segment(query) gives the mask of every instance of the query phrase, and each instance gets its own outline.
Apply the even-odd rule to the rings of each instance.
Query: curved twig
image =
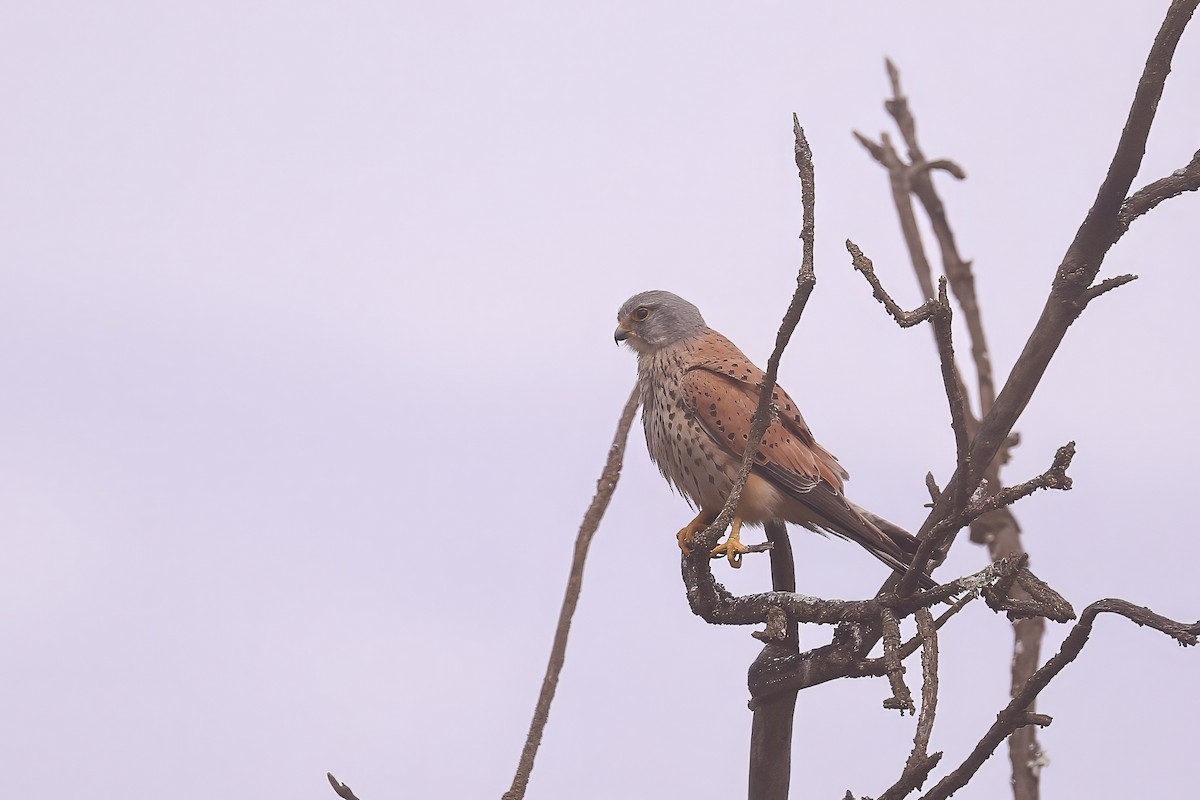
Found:
[[[1200,621],[1190,625],[1174,621],[1124,600],[1116,599],[1105,599],[1094,602],[1085,609],[1056,654],[1034,673],[1014,695],[1011,701],[997,716],[996,720],[961,765],[943,778],[921,800],[943,800],[965,785],[1005,738],[1015,730],[1028,725],[1044,726],[1050,724],[1051,718],[1045,715],[1032,714],[1028,709],[1040,693],[1067,665],[1075,660],[1090,637],[1095,619],[1100,613],[1112,613],[1126,618],[1141,626],[1151,627],[1170,636],[1184,646],[1195,645],[1200,634]]]

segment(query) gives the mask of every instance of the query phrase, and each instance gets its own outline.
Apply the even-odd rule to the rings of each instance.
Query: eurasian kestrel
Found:
[[[685,554],[694,534],[711,524],[728,498],[739,471],[764,375],[729,339],[708,327],[696,306],[666,291],[648,291],[633,296],[620,307],[615,338],[636,350],[643,423],[650,456],[667,480],[700,512],[677,536]],[[735,514],[727,541],[711,550],[713,556],[725,555],[736,568],[747,549],[740,541],[740,527],[778,519],[852,540],[897,572],[905,572],[917,547],[916,539],[895,525],[851,504],[842,493],[848,474],[831,453],[817,443],[792,399],[778,385],[772,395],[776,416],[764,436]],[[923,576],[922,586],[936,585],[928,576]]]

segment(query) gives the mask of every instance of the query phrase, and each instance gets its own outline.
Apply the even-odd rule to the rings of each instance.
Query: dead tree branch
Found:
[[[1105,254],[1132,220],[1164,198],[1192,189],[1197,158],[1168,183],[1157,182],[1125,201],[1125,196],[1140,164],[1147,136],[1176,45],[1197,4],[1177,1],[1171,5],[1151,51],[1112,165],[1093,206],[1059,268],[1043,313],[1002,392],[996,396],[969,262],[960,257],[942,205],[929,178],[928,162],[917,145],[915,122],[900,89],[899,72],[888,62],[894,97],[886,104],[909,148],[909,165],[900,159],[885,134],[879,145],[856,133],[861,143],[888,169],[898,213],[917,277],[927,298],[932,296],[932,277],[915,222],[909,193],[917,194],[928,215],[942,249],[944,269],[968,323],[979,380],[981,421],[972,427],[973,441],[966,459],[961,458],[945,492],[929,481],[934,507],[918,535],[924,539],[910,576],[936,551],[944,552],[964,522],[973,521],[971,538],[987,543],[993,560],[1023,554],[1018,525],[1005,503],[1021,492],[1070,486],[1064,470],[1071,459],[1068,447],[1060,450],[1053,468],[1041,478],[991,500],[988,495],[1002,490],[997,473],[1015,439],[1012,430],[1069,326],[1092,299],[1133,279],[1128,275],[1093,284]],[[1003,602],[1015,622],[1014,694],[1036,669],[1044,619],[1027,617],[1030,606],[1056,605],[1048,587],[1026,571],[1021,580],[988,592],[989,602]],[[825,680],[847,661],[847,648],[867,646],[879,636],[877,631],[854,630],[867,638],[860,642],[848,635],[806,661],[802,656],[796,674],[803,680]],[[1010,744],[1017,800],[1037,797],[1036,773],[1028,767],[1040,751],[1031,728],[1023,728]],[[979,500],[996,508],[975,507],[984,514],[963,515],[962,497],[974,496],[982,483],[985,489]]]
[[[944,159],[928,162],[916,137],[916,122],[901,88],[899,71],[890,59],[885,61],[893,95],[884,105],[900,129],[908,154],[909,164],[904,165],[904,182],[921,203],[926,212],[942,255],[943,269],[962,311],[967,325],[980,392],[980,414],[986,414],[994,399],[995,393],[993,374],[980,306],[977,299],[972,264],[960,255],[944,206],[932,182],[929,165],[946,165],[944,170],[959,180],[965,179],[965,171],[955,163]],[[914,270],[918,264],[914,258]]]
[[[331,773],[327,772],[327,778],[332,787],[337,795],[345,800],[359,800],[351,790],[349,786],[338,781]]]
[[[874,296],[882,303],[900,327],[906,328],[928,319],[933,326],[944,386],[950,409],[952,430],[955,436],[958,464],[969,464],[970,433],[968,427],[965,393],[956,365],[952,332],[952,312],[947,295],[945,277],[939,280],[937,301],[929,300],[912,312],[904,312],[885,290],[874,271],[872,263],[852,241],[847,240],[846,245],[851,255],[854,268],[864,275],[872,287]],[[901,585],[901,591],[912,591],[921,572],[911,568]],[[961,512],[967,505],[966,483],[960,486],[955,506]]]
[[[797,278],[797,286],[777,334],[775,347],[768,360],[738,478],[720,513],[711,525],[694,537],[696,544],[692,554],[707,554],[730,523],[755,460],[762,438],[772,421],[771,403],[777,380],[778,367],[784,351],[792,336],[815,285],[813,245],[815,234],[815,181],[811,149],[797,118],[794,114],[795,156],[802,187],[803,213],[801,236],[803,243],[802,263]],[[685,582],[688,586],[688,562],[696,560],[703,563],[703,559],[684,559]]]
[[[754,710],[751,724],[749,794],[750,798],[778,798],[786,800],[790,786],[792,739],[797,692],[779,694]],[[753,634],[766,644],[748,670],[748,680],[753,680],[754,676],[779,670],[792,660],[798,652],[798,624],[781,612],[768,615],[766,631]],[[794,592],[796,588],[794,560],[785,524],[775,519],[764,526],[769,542],[774,545],[771,555],[772,590],[780,592]]]
[[[971,601],[982,595],[975,591],[970,591],[965,594],[946,611],[935,620],[933,626],[934,631],[938,630]],[[858,670],[848,677],[860,677],[868,675],[881,675],[885,674],[887,667],[884,659],[881,657],[860,662]],[[901,660],[908,658],[922,646],[925,640],[923,631],[919,628],[917,633],[913,638],[901,645],[898,651],[898,655]],[[919,609],[917,614],[922,613]]]
[[[1039,476],[1012,487],[1007,487],[972,500],[964,510],[961,521],[965,525],[984,515],[1009,506],[1041,489],[1071,490],[1073,484],[1072,479],[1065,473],[1075,455],[1075,442],[1071,441],[1057,450],[1051,467]]]
[[[1200,0],[1174,0],[1153,45],[1110,167],[1094,202],[1058,268],[1045,307],[1009,377],[985,418],[971,447],[972,464],[989,464],[1001,449],[1018,417],[1024,410],[1070,325],[1082,313],[1089,300],[1087,293],[1099,271],[1105,255],[1121,234],[1120,213],[1130,186],[1141,165],[1147,139],[1179,39]],[[952,507],[945,492],[930,516],[931,522],[948,517]],[[958,469],[950,483],[965,481],[973,492],[976,476]]]
[[[928,609],[921,609],[916,615],[919,636],[922,640],[922,704],[914,739],[914,745],[899,780],[881,795],[877,800],[900,800],[923,785],[932,770],[941,760],[942,752],[928,754],[928,748],[936,712],[938,689],[938,656],[936,626]]]
[[[921,800],[943,800],[965,785],[1001,742],[1014,731],[1029,725],[1045,726],[1050,724],[1051,717],[1032,713],[1033,704],[1039,694],[1067,665],[1075,660],[1090,637],[1095,619],[1100,613],[1112,613],[1129,619],[1139,625],[1153,628],[1172,637],[1183,646],[1195,645],[1200,634],[1200,622],[1189,625],[1171,620],[1124,600],[1107,599],[1094,602],[1085,609],[1056,654],[1030,676],[1013,696],[1012,701],[997,715],[997,719],[961,765],[943,778]]]
[[[1132,222],[1154,208],[1163,201],[1200,188],[1200,150],[1197,151],[1187,166],[1177,170],[1170,175],[1149,184],[1136,192],[1125,200],[1119,213],[1119,221],[1122,234],[1126,231]]]
[[[565,658],[569,630],[582,587],[583,570],[589,546],[607,508],[620,476],[627,439],[639,402],[638,392],[635,388],[622,411],[603,471],[597,483],[597,490],[582,521],[575,545],[571,568],[546,671],[526,740],[511,787],[502,797],[503,800],[521,800],[524,796],[542,737]]]
[[[1088,302],[1105,293],[1135,280],[1139,277],[1131,274],[1127,274],[1106,279],[1088,289],[1085,295]]]
[[[1000,415],[992,415],[995,397],[991,366],[970,263],[960,256],[944,208],[930,178],[928,163],[916,139],[916,125],[894,64],[886,62],[893,93],[886,105],[908,148],[909,164],[904,164],[885,135],[878,144],[856,134],[872,156],[888,170],[898,214],[919,283],[929,296],[930,272],[908,194],[916,194],[927,213],[942,252],[944,269],[967,322],[978,379],[981,417],[992,422],[964,459],[960,449],[956,477],[931,516],[930,531],[941,529],[939,548],[923,545],[916,562],[948,546],[959,527],[954,509],[962,510],[962,498],[984,482],[984,505],[966,516],[972,524],[972,539],[987,544],[993,559],[1024,553],[1019,526],[1007,507],[1021,494],[1045,487],[1068,488],[1069,482],[1029,482],[1013,491],[1002,489],[998,469],[1006,459],[1012,428],[1068,326],[1092,299],[1133,279],[1125,275],[1092,285],[1105,252],[1135,219],[1165,199],[1200,187],[1200,151],[1185,168],[1124,199],[1140,161],[1146,138],[1179,35],[1195,7],[1194,3],[1174,3],[1153,47],[1110,173],[1062,266],[1044,313],[1006,387],[1017,402],[1007,409],[1009,419],[999,425]],[[1044,623],[1034,617],[1014,622],[1013,686],[1017,686],[1036,669]],[[1025,766],[1039,750],[1032,728],[1010,744],[1018,800],[1036,797],[1036,777]],[[1070,278],[1082,268],[1085,281]],[[1025,601],[1018,585],[1016,601]],[[1118,208],[1113,205],[1118,195],[1124,201]]]
[[[882,703],[885,709],[898,709],[902,712],[916,713],[911,693],[903,679],[905,670],[899,655],[901,640],[898,620],[890,609],[884,608],[880,617],[882,628],[884,654],[883,660],[893,695]]]

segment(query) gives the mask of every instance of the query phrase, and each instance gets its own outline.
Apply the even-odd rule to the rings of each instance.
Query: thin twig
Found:
[[[1125,200],[1119,214],[1119,220],[1122,232],[1126,231],[1132,222],[1166,200],[1187,192],[1195,191],[1200,188],[1200,151],[1198,149],[1187,166],[1177,170],[1170,175],[1149,184],[1136,192]]]
[[[927,320],[933,325],[943,382],[950,409],[952,431],[955,435],[957,460],[960,470],[971,473],[970,438],[967,405],[964,390],[955,361],[952,328],[952,312],[947,295],[947,280],[943,277],[939,282],[937,300],[930,299],[912,312],[904,311],[891,297],[876,274],[871,261],[854,242],[847,240],[846,247],[851,255],[854,268],[862,274],[872,288],[874,297],[882,304],[900,327],[906,328]],[[901,594],[913,591],[920,575],[926,572],[926,566],[939,543],[932,541],[922,541],[900,586]],[[967,505],[966,482],[961,482],[956,486],[955,513],[960,515]]]
[[[886,674],[887,666],[885,659],[881,656],[877,658],[860,661],[857,670],[848,677],[880,676]],[[934,631],[938,630],[970,602],[981,595],[977,592],[972,591],[965,594],[934,621]],[[923,635],[919,629],[917,634],[898,648],[897,655],[902,660],[906,659],[918,650],[925,640]],[[920,609],[915,613],[919,614],[924,609]]]
[[[905,772],[923,769],[926,775],[929,769],[923,766],[923,762],[928,761],[927,754],[936,712],[938,693],[938,652],[937,629],[929,609],[921,609],[916,613],[915,618],[918,630],[924,642],[922,650],[922,706],[914,741],[914,747]]]
[[[750,436],[756,448],[771,421],[770,406],[779,362],[814,286],[815,184],[812,153],[797,117],[793,115],[795,155],[802,191],[802,263],[797,279],[797,288],[777,338],[776,347],[769,362]],[[779,695],[754,710],[752,722],[748,790],[750,800],[786,800],[790,788],[792,731],[797,692]],[[765,531],[774,547],[771,553],[772,587],[774,591],[794,592],[796,587],[794,561],[785,525],[779,521],[769,521]],[[794,658],[798,646],[797,623],[789,618],[782,624],[784,639],[768,640],[748,672],[749,682],[764,671],[774,671]],[[746,480],[754,453],[748,450],[742,466],[741,481]],[[737,502],[731,497],[725,510],[729,511]],[[768,632],[774,627],[768,619]]]
[[[1107,599],[1094,602],[1085,609],[1056,654],[1034,673],[1014,695],[1010,703],[997,715],[997,719],[960,766],[947,775],[924,796],[921,800],[942,800],[966,785],[999,744],[1012,732],[1027,725],[1048,725],[1050,717],[1030,713],[1031,705],[1040,693],[1067,665],[1075,660],[1090,637],[1095,618],[1101,613],[1112,613],[1129,619],[1139,625],[1153,628],[1170,636],[1184,646],[1195,645],[1200,634],[1200,622],[1188,625],[1158,615],[1148,609],[1120,599]]]
[[[339,782],[331,773],[327,772],[327,779],[336,793],[344,800],[359,800],[348,785]]]
[[[932,770],[941,761],[942,753],[928,754],[928,748],[936,712],[938,693],[938,648],[935,622],[928,609],[922,609],[915,614],[919,633],[923,641],[922,656],[922,703],[914,738],[914,745],[900,778],[880,796],[877,800],[899,800],[922,786]]]
[[[980,307],[977,300],[972,264],[961,256],[943,204],[928,173],[937,166],[959,180],[965,179],[965,171],[955,163],[946,159],[927,160],[917,140],[916,123],[901,87],[899,70],[889,58],[885,62],[893,95],[884,105],[900,130],[907,149],[910,164],[899,163],[899,168],[905,170],[906,181],[924,208],[942,255],[943,270],[966,321],[980,392],[980,414],[986,414],[994,399],[995,391],[991,363]],[[922,249],[921,254],[913,254],[913,266],[920,280],[929,280],[921,275],[929,270]],[[898,208],[899,214],[911,213]]]
[[[639,395],[635,387],[621,414],[605,465],[597,484],[597,490],[582,521],[576,540],[571,568],[547,667],[528,733],[511,787],[503,796],[501,800],[521,800],[524,796],[542,737],[565,658],[567,643],[571,622],[581,591],[584,566],[590,543],[601,521],[618,482],[629,432],[639,403]]]
[[[958,378],[952,332],[952,310],[947,297],[947,279],[943,277],[939,280],[938,309],[932,318],[944,388],[947,397],[956,447],[956,463],[970,474],[972,467],[969,450],[970,436],[968,429],[965,391]],[[915,588],[917,577],[924,572],[925,566],[914,561],[901,586],[901,591],[905,592]],[[968,500],[964,484],[959,488],[954,507],[960,510],[966,507]]]
[[[930,494],[931,500],[931,504],[927,505],[926,507],[932,508],[932,503],[936,502],[941,492],[941,490],[931,472],[927,472],[925,478],[925,485]]]
[[[893,709],[915,713],[915,709],[911,693],[904,681],[903,677],[905,670],[899,656],[901,642],[899,625],[895,615],[891,610],[884,608],[881,614],[881,621],[883,636],[883,660],[893,695],[882,702],[885,709]]]
[[[1073,484],[1072,479],[1066,473],[1075,453],[1075,442],[1071,441],[1058,449],[1051,466],[1039,476],[1014,486],[1005,488],[977,499],[973,499],[963,511],[959,522],[968,523],[988,513],[1011,505],[1021,499],[1043,489],[1071,490]]]
[[[811,150],[798,119],[794,115],[795,156],[802,188],[803,218],[801,236],[803,243],[802,262],[797,277],[797,286],[777,334],[775,347],[768,360],[738,477],[721,511],[711,525],[695,535],[692,554],[682,559],[683,576],[692,610],[709,621],[715,621],[701,610],[713,606],[720,595],[704,555],[712,549],[720,535],[729,525],[747,481],[763,436],[772,421],[772,398],[782,355],[798,323],[816,282],[813,251],[815,231],[815,181]]]
[[[1106,279],[1095,285],[1089,288],[1085,294],[1085,298],[1087,303],[1105,293],[1135,280],[1139,277],[1130,273]]]
[[[881,303],[900,327],[908,328],[930,319],[937,313],[939,303],[930,296],[923,304],[912,311],[904,311],[883,286],[874,269],[873,262],[865,255],[857,244],[847,238],[845,245],[851,256],[854,269],[861,273],[872,288],[874,297]]]

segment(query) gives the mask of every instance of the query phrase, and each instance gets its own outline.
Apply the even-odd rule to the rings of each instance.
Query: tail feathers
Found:
[[[907,573],[919,544],[916,538],[898,525],[852,503],[851,508],[855,511],[872,527],[880,534],[880,541],[892,544],[896,549],[895,553],[874,543],[868,544],[859,539],[860,543],[878,559],[900,574]],[[931,589],[939,584],[928,575],[923,573],[917,578],[921,589]]]
[[[897,573],[903,575],[909,570],[911,563],[911,554],[906,561],[902,561],[890,552],[871,547],[865,548],[879,560],[890,567]],[[932,577],[925,573],[919,573],[918,578],[918,585],[925,590],[931,589],[939,585]]]

